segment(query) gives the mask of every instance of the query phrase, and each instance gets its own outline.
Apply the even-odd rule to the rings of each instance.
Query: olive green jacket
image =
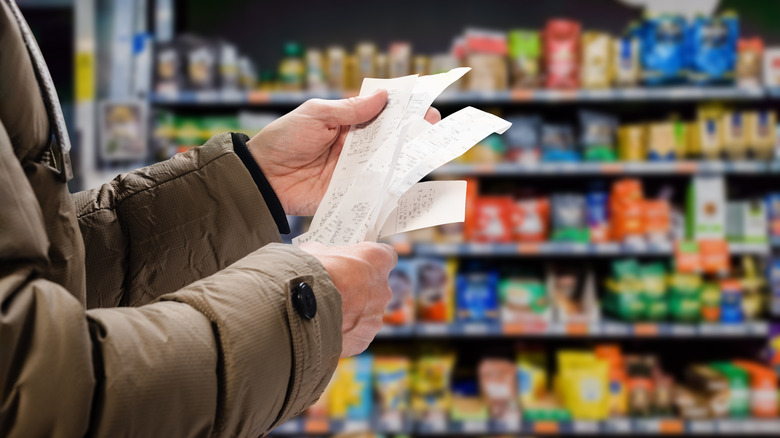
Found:
[[[233,151],[230,134],[216,136],[203,146],[178,155],[167,161],[120,176],[99,188],[71,195],[66,186],[67,137],[54,90],[36,44],[12,0],[0,0],[0,437],[157,436],[260,436],[316,401],[333,373],[341,350],[341,298],[320,262],[299,249],[281,244],[276,224],[246,168]],[[291,288],[304,280],[313,287],[318,305],[314,319],[301,318],[291,302]]]

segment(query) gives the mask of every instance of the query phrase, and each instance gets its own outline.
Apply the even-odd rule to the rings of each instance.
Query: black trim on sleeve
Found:
[[[240,133],[231,133],[232,142],[235,152],[249,171],[265,202],[279,230],[280,234],[290,234],[290,228],[283,208],[276,194],[246,145],[246,142],[250,139],[247,135]]]

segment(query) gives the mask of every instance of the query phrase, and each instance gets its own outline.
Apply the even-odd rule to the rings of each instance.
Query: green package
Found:
[[[658,262],[644,265],[639,268],[639,276],[642,286],[642,292],[645,298],[649,300],[659,300],[665,298],[667,290],[667,276],[666,269],[663,263]]]
[[[539,32],[533,31],[516,29],[509,32],[508,37],[508,51],[512,86],[516,88],[534,88],[538,86],[540,79],[541,39]]]
[[[750,416],[750,397],[749,378],[747,371],[728,362],[718,362],[710,364],[710,367],[721,374],[726,377],[729,383],[729,415],[733,418],[746,418]]]
[[[645,298],[644,303],[644,318],[649,321],[661,321],[665,320],[668,316],[669,312],[669,304],[666,300],[662,299],[653,299],[649,300]]]
[[[177,117],[176,122],[176,132],[177,144],[180,149],[187,149],[199,146],[203,144],[203,139],[201,132],[200,119],[196,117]]]

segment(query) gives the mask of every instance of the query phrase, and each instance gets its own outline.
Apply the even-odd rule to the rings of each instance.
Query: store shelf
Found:
[[[625,245],[617,243],[605,243],[601,244],[589,243],[547,242],[543,243],[418,243],[411,246],[411,250],[415,255],[424,256],[667,256],[673,254],[673,245],[669,243],[660,244],[658,243],[641,246]],[[737,243],[729,243],[730,254],[737,255],[761,255],[769,252],[769,244]]]
[[[580,336],[594,338],[705,338],[752,337],[765,338],[769,332],[768,322],[761,321],[735,324],[700,323],[693,324],[661,322],[657,323],[629,323],[614,321],[603,321],[595,323],[546,323],[510,324],[473,322],[439,323],[421,323],[402,326],[385,325],[376,337],[382,339],[393,339],[413,337],[418,338],[435,338],[439,337],[454,338],[483,337],[531,337],[548,338]]]
[[[487,92],[453,91],[443,93],[435,102],[439,104],[477,104],[522,103],[589,102],[610,101],[669,101],[723,99],[736,100],[758,100],[767,96],[767,92],[762,88],[712,87],[676,87],[674,88],[643,88],[592,90],[507,90]],[[299,104],[310,98],[320,98],[335,99],[354,96],[358,91],[285,92],[206,91],[183,91],[167,93],[154,93],[149,96],[152,104],[179,105],[244,105]]]
[[[680,175],[703,174],[755,174],[780,173],[780,163],[771,163],[751,161],[674,161],[672,162],[589,163],[584,162],[574,163],[537,163],[533,164],[513,163],[478,164],[450,164],[443,166],[431,174],[437,176],[542,176],[581,175],[585,176],[600,175]]]
[[[374,420],[354,421],[324,421],[300,419],[293,419],[273,431],[273,435],[282,436],[287,435],[316,434],[371,431],[382,433],[413,433],[417,435],[463,435],[517,433],[543,435],[622,435],[626,434],[649,435],[677,435],[698,434],[731,436],[740,435],[764,435],[775,436],[780,428],[780,419],[732,419],[687,421],[676,419],[616,419],[604,421],[571,421],[559,422],[545,421],[533,422],[463,421],[424,421],[413,424],[409,422],[398,427],[388,427]]]

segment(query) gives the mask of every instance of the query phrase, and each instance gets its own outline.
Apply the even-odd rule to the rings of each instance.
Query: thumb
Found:
[[[328,121],[335,125],[352,125],[362,123],[370,120],[380,113],[387,101],[388,94],[386,90],[380,89],[369,95],[363,96],[359,96],[330,102],[330,111],[328,111]]]

